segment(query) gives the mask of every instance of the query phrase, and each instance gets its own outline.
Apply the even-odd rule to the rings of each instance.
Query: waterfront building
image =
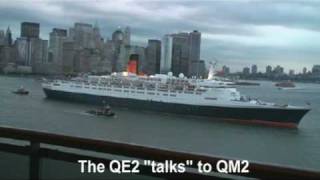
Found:
[[[252,65],[251,70],[252,75],[253,74],[257,74],[258,70],[258,69],[257,65]]]
[[[162,38],[161,51],[160,71],[162,73],[167,73],[171,71],[172,63],[173,44],[173,37],[171,35],[167,34]]]
[[[10,27],[8,27],[5,33],[4,30],[0,30],[0,46],[11,46],[13,41],[12,38],[12,33],[10,29]]]
[[[98,27],[95,27],[95,28],[90,24],[84,23],[80,23],[78,22],[74,24],[74,27],[70,28],[69,33],[70,31],[70,36],[71,38],[74,42],[75,49],[83,49],[87,48],[92,49],[97,48],[97,41],[99,42],[101,39],[100,33]]]
[[[171,70],[173,73],[173,75],[177,76],[181,73],[182,73],[186,76],[189,76],[189,67],[191,63],[190,60],[190,53],[189,55],[190,50],[189,37],[189,33],[177,33],[179,34],[174,34],[172,35],[173,39],[172,54],[172,61]]]
[[[307,69],[308,68],[304,67],[302,72],[304,75],[307,74]]]
[[[16,59],[16,54],[17,56],[16,49],[12,46],[4,46],[0,45],[0,73],[2,70],[2,73],[4,69],[8,64],[9,63],[15,63]]]
[[[155,40],[151,39],[149,40],[148,41],[148,45],[146,49],[146,58],[147,64],[145,72],[148,74],[159,74],[160,72],[160,68],[161,50],[161,41],[159,40]]]
[[[68,74],[69,74],[74,72],[74,61],[76,52],[75,50],[75,46],[76,46],[74,41],[67,41],[63,42],[63,48],[62,52],[63,62],[62,60],[63,64],[62,65],[63,73]]]
[[[189,49],[190,49],[189,53],[190,61],[198,61],[200,60],[200,56],[201,40],[201,33],[199,31],[195,30],[189,34],[189,41],[190,45]]]
[[[229,67],[224,65],[222,68],[222,71],[224,75],[226,75],[230,74],[230,68]]]
[[[6,45],[5,44],[5,35],[4,30],[0,30],[0,46]]]
[[[312,70],[312,74],[316,75],[320,75],[320,65],[313,65]]]
[[[40,30],[40,25],[39,23],[29,22],[22,22],[21,25],[21,36],[19,37],[28,38],[39,38]]]
[[[12,33],[10,29],[10,27],[8,27],[6,31],[5,38],[5,45],[7,46],[11,46],[13,41],[12,38]]]
[[[284,73],[284,68],[279,65],[278,65],[274,68],[273,73],[276,75],[283,75]]]
[[[197,60],[196,62],[196,60],[191,62],[191,66],[189,76],[197,77],[198,78],[204,78],[207,73],[206,74],[205,61],[203,60]]]
[[[294,76],[295,75],[295,71],[292,69],[290,69],[289,72],[289,76]]]
[[[49,45],[49,49],[48,62],[62,65],[62,56],[63,42],[67,40],[67,31],[66,29],[62,29],[54,28],[50,34]]]
[[[131,43],[131,32],[130,27],[127,26],[124,30],[124,31],[123,35],[124,33],[123,41],[124,45],[130,45]]]
[[[270,75],[272,72],[272,66],[268,65],[266,68],[266,74]]]
[[[118,72],[126,71],[127,70],[127,66],[129,59],[132,54],[137,54],[139,57],[138,68],[139,66],[139,72],[143,72],[146,68],[147,65],[146,60],[145,47],[137,46],[122,45],[120,49],[120,53],[118,58],[116,68]]]
[[[201,33],[195,30],[195,31],[188,33],[185,32],[167,35],[164,36],[162,42],[161,55],[161,73],[165,73],[169,71],[172,71],[174,75],[178,75],[182,73],[187,76],[190,76],[195,69],[191,69],[193,64],[196,63],[193,61],[200,61],[200,51],[201,37]],[[202,64],[201,62],[198,64]]]
[[[244,67],[243,70],[243,74],[245,75],[249,75],[250,73],[250,68],[248,67]]]

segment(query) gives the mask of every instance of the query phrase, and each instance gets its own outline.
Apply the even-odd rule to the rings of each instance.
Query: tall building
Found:
[[[190,53],[189,38],[189,33],[180,33],[176,34],[172,34],[173,38],[173,42],[172,61],[172,65],[171,70],[173,73],[173,75],[177,76],[181,73],[182,73],[186,76],[190,75],[189,74],[189,68],[191,63],[190,60],[189,51]]]
[[[292,69],[289,70],[289,75],[292,76],[295,74],[295,71]]]
[[[307,73],[307,69],[308,68],[304,67],[302,72],[304,73],[302,74],[306,74]]]
[[[0,46],[11,46],[13,41],[12,38],[12,33],[10,29],[10,27],[8,27],[5,33],[3,30],[0,30]]]
[[[273,71],[275,73],[273,74],[280,75],[284,74],[284,68],[279,65],[277,65],[274,69]]]
[[[21,37],[16,40],[15,46],[17,50],[17,63],[18,65],[31,66],[33,72],[38,73],[43,71],[41,68],[41,64],[47,62],[48,46],[48,42],[47,40],[43,40],[39,38],[40,28],[40,24],[38,23],[24,22],[22,23],[21,24]]]
[[[63,73],[68,74],[69,74],[74,72],[74,61],[76,53],[75,46],[75,42],[73,41],[65,41],[67,42],[63,42],[63,48],[62,52],[63,58]]]
[[[67,30],[63,29],[54,28],[50,34],[49,45],[49,49],[48,62],[51,63],[55,63],[61,65],[62,65],[62,56],[63,44],[67,39]]]
[[[271,74],[272,72],[272,66],[268,65],[266,68],[266,74]]]
[[[10,27],[8,27],[5,35],[5,45],[10,46],[11,46],[13,41],[12,40],[12,33],[10,29]]]
[[[199,61],[200,59],[201,32],[195,31],[188,33],[179,33],[167,35],[164,36],[162,45],[161,70],[165,64],[166,70],[163,71],[164,73],[168,71],[172,71],[174,75],[178,75],[182,72],[185,76],[189,76],[195,71],[191,69],[193,64],[196,63],[193,61]],[[169,39],[172,38],[172,40]]]
[[[320,75],[320,65],[313,65],[312,70],[312,74],[319,75]]]
[[[119,72],[126,71],[127,69],[127,67],[129,59],[132,54],[135,54],[139,56],[139,63],[138,61],[139,72],[143,72],[144,69],[146,69],[146,52],[145,48],[140,46],[136,46],[122,45],[120,51],[119,57],[117,61],[116,67],[117,71],[121,71]]]
[[[0,46],[6,45],[5,44],[5,34],[3,30],[0,30]]]
[[[21,24],[21,37],[26,38],[39,38],[40,30],[40,25],[39,23],[29,22],[24,22],[22,23]]]
[[[172,63],[173,44],[173,37],[171,35],[167,34],[162,38],[161,51],[160,71],[160,73],[167,73],[171,71]]]
[[[194,76],[198,78],[204,78],[206,74],[205,61],[203,60],[196,60],[198,61],[193,61],[191,62],[191,66],[189,74],[189,76]]]
[[[224,65],[222,68],[222,71],[224,75],[228,75],[230,72],[230,68]]]
[[[159,74],[160,72],[160,68],[161,50],[161,41],[159,40],[154,40],[150,39],[149,41],[148,39],[148,45],[146,49],[146,57],[147,65],[145,71],[148,74]]]
[[[111,62],[112,66],[112,71],[115,72],[119,71],[119,69],[117,69],[119,61],[120,56],[120,52],[121,48],[126,48],[121,46],[125,44],[123,42],[124,38],[124,34],[120,28],[113,32],[112,37],[112,43],[114,47],[114,57]],[[124,45],[127,46],[129,45]]]
[[[189,34],[189,41],[190,45],[189,50],[190,61],[196,61],[200,60],[200,56],[201,42],[201,33],[196,30],[195,30]]]
[[[18,38],[17,37],[15,44],[18,54],[17,60],[17,64],[20,65],[27,66],[31,66],[31,44],[29,39],[22,37]]]
[[[253,74],[257,74],[258,70],[257,65],[252,65],[251,70],[252,75]]]
[[[101,39],[99,31],[96,26],[95,29],[91,24],[83,23],[79,23],[79,22],[74,24],[74,27],[69,29],[71,39],[74,41],[75,48],[78,49],[86,49],[84,48],[92,49],[97,48],[97,39]]]
[[[124,31],[123,35],[124,33],[123,41],[124,45],[130,45],[131,41],[131,32],[130,27],[126,27],[124,30]]]
[[[249,75],[250,73],[250,68],[248,67],[244,67],[243,70],[243,74],[245,75]]]

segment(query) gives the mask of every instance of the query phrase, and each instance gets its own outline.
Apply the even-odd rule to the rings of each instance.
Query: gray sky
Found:
[[[201,58],[207,61],[218,59],[220,66],[225,65],[230,66],[232,71],[240,70],[242,67],[257,64],[260,70],[264,72],[266,65],[282,65],[287,70],[294,69],[299,73],[303,67],[311,68],[313,64],[320,64],[320,1],[286,0],[213,0],[202,1],[178,0],[174,1],[164,0],[160,1],[152,0],[78,0],[57,1],[47,0],[0,0],[0,29],[6,29],[8,25],[13,29],[14,37],[20,36],[20,23],[26,21],[41,22],[41,35],[42,39],[48,39],[48,34],[53,27],[70,28],[74,22],[98,23],[103,37],[110,37],[112,32],[119,26],[123,27],[127,25],[131,27],[133,44],[145,45],[148,38],[159,39],[165,34],[197,29],[202,33]]]

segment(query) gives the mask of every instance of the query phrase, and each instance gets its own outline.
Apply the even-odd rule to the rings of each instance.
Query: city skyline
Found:
[[[319,59],[320,35],[319,31],[320,13],[316,10],[320,3],[308,1],[285,1],[277,2],[255,1],[218,1],[214,2],[202,1],[197,3],[188,1],[184,2],[179,1],[162,3],[158,1],[147,2],[143,1],[129,1],[111,2],[97,1],[93,2],[84,0],[77,3],[70,1],[33,1],[33,6],[23,6],[27,1],[0,2],[0,12],[2,19],[0,23],[0,28],[5,29],[10,26],[14,39],[20,35],[20,23],[26,21],[39,22],[41,26],[40,38],[49,39],[49,34],[54,27],[67,29],[75,22],[83,22],[93,24],[98,21],[103,38],[110,38],[113,31],[120,25],[121,27],[130,26],[132,30],[132,40],[134,44],[147,46],[148,39],[161,39],[164,34],[175,32],[187,32],[197,29],[202,33],[201,52],[201,59],[205,59],[207,63],[217,58],[220,66],[225,65],[231,67],[231,71],[241,71],[243,67],[257,64],[260,69],[269,65],[275,66],[280,65],[286,67],[286,70],[293,69],[297,72],[301,72],[304,66],[310,69]]]

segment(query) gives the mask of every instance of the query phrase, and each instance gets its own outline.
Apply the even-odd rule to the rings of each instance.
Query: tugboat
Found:
[[[24,95],[28,95],[29,94],[29,90],[28,92],[27,90],[23,88],[23,86],[20,87],[20,88],[15,91],[12,92],[15,94]]]
[[[111,109],[109,105],[106,105],[99,109],[91,110],[87,111],[87,113],[98,116],[105,116],[110,117],[115,115],[115,113],[111,111]]]
[[[284,88],[294,88],[295,86],[295,84],[291,81],[286,81],[284,82],[280,82],[275,84],[275,86],[279,88],[279,89]]]

